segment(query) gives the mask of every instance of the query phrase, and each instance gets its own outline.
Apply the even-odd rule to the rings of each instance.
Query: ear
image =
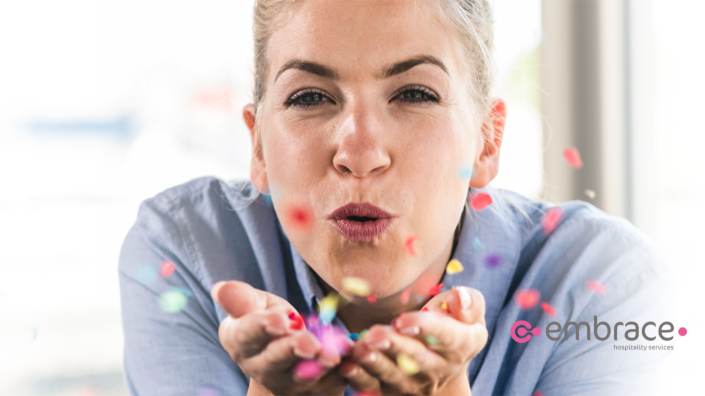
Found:
[[[504,133],[507,112],[506,108],[506,104],[501,98],[493,99],[489,114],[486,115],[486,119],[482,126],[482,146],[475,161],[473,176],[470,181],[470,187],[475,188],[484,188],[495,178],[498,172],[499,164],[499,155]]]
[[[268,193],[268,182],[263,154],[261,144],[261,139],[257,137],[256,121],[255,106],[252,104],[247,104],[243,109],[243,118],[250,132],[252,147],[252,155],[250,177],[252,183],[259,191]]]

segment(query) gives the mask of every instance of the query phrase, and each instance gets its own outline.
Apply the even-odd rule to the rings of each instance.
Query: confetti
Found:
[[[425,306],[426,307],[424,307],[419,311],[424,312],[430,311],[429,310],[429,308]]]
[[[586,196],[587,196],[591,199],[594,199],[596,195],[595,191],[594,191],[590,189],[586,189],[584,192]]]
[[[531,395],[534,396],[543,396],[542,392],[541,392],[537,390]]]
[[[591,291],[597,294],[602,295],[608,294],[607,293],[607,287],[595,280],[590,280],[586,282],[586,288]]]
[[[450,275],[462,272],[464,268],[462,264],[459,260],[455,259],[453,259],[447,264],[446,271],[449,275]]]
[[[555,230],[562,220],[564,215],[563,210],[559,207],[555,207],[548,209],[544,215],[542,225],[543,229],[546,234],[550,234]]]
[[[441,283],[437,285],[430,288],[428,292],[429,292],[430,295],[434,296],[439,294],[443,286],[443,283]]]
[[[313,379],[317,377],[322,373],[323,369],[322,365],[318,361],[314,360],[302,360],[297,363],[294,368],[294,372],[297,377],[303,380],[309,380]]]
[[[550,304],[546,302],[542,302],[541,305],[540,304],[542,310],[552,317],[556,317],[556,313],[554,309]]]
[[[477,251],[482,251],[484,248],[483,244],[480,241],[477,237],[476,237],[473,242],[473,248]]]
[[[173,290],[161,294],[159,298],[159,304],[161,308],[164,312],[171,313],[181,312],[187,303],[188,297],[179,291]]]
[[[527,310],[533,308],[538,302],[540,298],[540,292],[535,289],[530,289],[528,290],[518,290],[515,295],[515,300],[522,310]]]
[[[364,338],[368,331],[369,330],[362,330],[364,331],[360,332],[360,339]]]
[[[337,295],[330,294],[321,301],[319,305],[319,318],[321,322],[325,325],[330,324],[335,316],[337,311],[338,303],[338,299]]]
[[[139,270],[137,277],[140,282],[145,285],[151,284],[158,277],[158,273],[156,269],[152,266],[147,264],[143,264]]]
[[[579,151],[575,148],[566,148],[563,153],[564,157],[570,166],[574,167],[574,168],[578,169],[582,168],[583,164]]]
[[[485,262],[486,266],[491,267],[496,267],[500,265],[502,261],[502,257],[498,254],[488,254],[485,258]]]
[[[357,333],[351,333],[350,335],[349,333],[349,338],[354,341],[356,341],[360,339],[360,335]]]
[[[473,175],[473,167],[472,165],[462,164],[464,165],[460,165],[457,169],[457,174],[458,178],[463,179],[471,179]]]
[[[473,196],[471,200],[471,206],[475,211],[479,211],[492,204],[492,198],[488,193],[480,192]]]
[[[305,231],[309,229],[313,226],[314,222],[314,217],[313,210],[309,206],[305,205],[292,205],[294,204],[288,206],[286,210],[286,220],[289,226],[298,231]]]
[[[368,282],[362,278],[350,277],[345,277],[342,281],[342,285],[343,289],[354,295],[358,296],[363,297],[367,296],[370,292],[370,288]]]
[[[449,313],[449,307],[447,302],[445,300],[443,303],[442,301],[441,308],[447,313]]]
[[[304,328],[305,324],[303,318],[295,312],[291,311],[290,313],[289,311],[288,318],[293,322],[291,323],[290,324],[290,329],[293,330],[300,330]]]
[[[172,263],[168,261],[164,261],[161,268],[160,275],[165,278],[172,274],[176,269],[173,263]]]
[[[417,254],[416,249],[414,244],[418,237],[417,235],[412,235],[405,240],[404,245],[404,251],[409,255],[416,258]]]
[[[409,290],[405,290],[401,295],[400,298],[400,302],[403,304],[407,304],[409,300],[410,296],[410,292]]]
[[[375,303],[377,302],[377,298],[373,295],[368,295],[367,297],[367,301],[371,303]]]
[[[419,372],[420,368],[419,363],[417,362],[407,355],[400,352],[397,356],[397,364],[400,368],[404,372],[409,375],[414,375]]]
[[[434,336],[429,335],[426,339],[428,343],[432,345],[436,345],[438,342],[437,338],[434,337]]]

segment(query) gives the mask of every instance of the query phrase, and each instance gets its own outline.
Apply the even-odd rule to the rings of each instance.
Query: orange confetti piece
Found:
[[[493,203],[492,198],[488,193],[480,192],[473,196],[470,203],[472,207],[475,211],[479,211]]]
[[[563,210],[559,207],[555,207],[548,209],[544,215],[542,224],[544,232],[548,234],[552,233],[557,227],[563,219],[564,214]]]
[[[405,240],[404,245],[404,251],[409,255],[416,258],[417,254],[416,249],[414,244],[418,237],[417,235],[412,235]]]
[[[446,271],[449,275],[450,275],[462,272],[464,268],[462,264],[459,260],[455,259],[453,259],[447,264]]]
[[[429,291],[428,291],[431,296],[434,296],[439,294],[443,286],[443,284],[442,283],[430,288]]]
[[[407,304],[410,298],[410,292],[409,290],[406,290],[401,294],[400,298],[400,302],[403,304]]]
[[[565,158],[569,165],[577,169],[583,168],[583,163],[579,151],[575,148],[570,147],[564,150],[563,154]]]
[[[541,305],[542,310],[552,317],[556,317],[556,313],[554,308],[548,303],[546,302],[542,302]]]
[[[595,280],[589,280],[586,284],[586,288],[591,291],[595,293],[600,295],[604,295],[607,294],[607,287]]]
[[[373,295],[368,295],[367,297],[367,301],[371,303],[375,303],[377,302],[377,298]]]
[[[172,263],[168,261],[164,261],[161,268],[160,275],[165,278],[172,274],[176,269],[173,263]]]
[[[535,289],[529,289],[527,290],[518,290],[515,295],[515,300],[521,309],[527,310],[533,308],[538,302],[540,298],[540,292]]]
[[[429,310],[429,308],[425,306],[426,307],[424,307],[419,311],[424,312],[430,311]]]
[[[444,301],[441,305],[441,308],[447,313],[449,313],[449,308],[448,303]]]
[[[313,226],[314,222],[314,216],[313,211],[310,207],[303,205],[290,205],[286,210],[286,221],[288,225],[297,231],[305,231],[309,229]]]

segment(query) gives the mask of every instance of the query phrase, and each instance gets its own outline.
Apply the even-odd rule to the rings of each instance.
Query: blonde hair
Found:
[[[469,69],[471,85],[471,93],[480,114],[490,107],[490,95],[494,78],[494,67],[492,54],[493,46],[493,26],[494,22],[491,7],[488,0],[422,0],[425,5],[437,8],[447,24],[458,34],[463,47],[463,52]],[[256,0],[254,7],[254,18],[253,25],[255,77],[253,100],[256,113],[266,94],[266,83],[268,66],[267,61],[268,48],[272,34],[288,20],[293,11],[293,7],[305,0]]]

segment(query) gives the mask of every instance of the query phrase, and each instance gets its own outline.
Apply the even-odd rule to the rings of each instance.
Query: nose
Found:
[[[336,131],[340,140],[332,163],[339,173],[344,175],[351,174],[359,178],[365,177],[369,175],[382,173],[391,166],[391,160],[388,151],[384,144],[384,132],[379,117],[375,114],[374,110],[357,108],[349,112]]]

